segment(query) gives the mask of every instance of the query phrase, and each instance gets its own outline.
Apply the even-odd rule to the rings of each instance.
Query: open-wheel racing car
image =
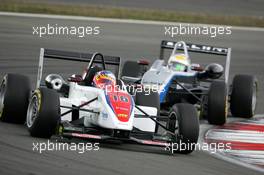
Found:
[[[135,96],[131,96],[127,91],[124,83],[119,78],[119,69],[121,61],[120,57],[103,56],[99,53],[90,54],[44,49],[40,49],[40,55],[36,87],[36,90],[31,91],[29,78],[23,75],[15,74],[9,74],[5,75],[1,84],[0,93],[0,120],[5,122],[26,123],[31,136],[38,137],[48,138],[55,135],[61,138],[74,138],[104,140],[116,140],[141,144],[171,148],[177,143],[191,144],[190,148],[182,151],[177,148],[173,148],[176,152],[185,153],[191,153],[195,148],[199,134],[199,124],[198,115],[196,109],[193,105],[185,103],[176,104],[169,115],[170,117],[160,115],[160,108],[159,95],[156,93],[147,94],[138,92]],[[42,80],[44,59],[62,60],[89,63],[82,76],[73,74],[66,80],[61,75],[55,74],[49,74]],[[109,64],[116,67],[116,74],[106,69]],[[157,132],[157,126],[161,127],[166,131],[161,134]],[[168,119],[164,124],[156,119],[163,118]]]
[[[228,113],[229,105],[232,115],[236,117],[249,118],[253,116],[256,107],[257,97],[257,80],[255,76],[240,74],[242,75],[235,75],[232,83],[230,87],[228,85],[231,56],[231,48],[218,47],[206,45],[187,43],[182,41],[178,42],[168,41],[162,41],[161,44],[160,59],[154,61],[154,62],[150,68],[148,68],[148,62],[144,60],[134,61],[128,61],[124,63],[121,78],[126,84],[133,84],[137,87],[143,86],[146,88],[154,89],[159,93],[160,99],[161,115],[166,115],[171,109],[175,103],[187,103],[194,104],[197,108],[201,117],[207,118],[207,119],[210,124],[221,125],[225,123]],[[225,60],[224,66],[218,63],[210,63],[204,68],[199,64],[192,63],[188,52],[193,52],[205,54],[224,56]],[[165,63],[164,56],[164,49],[171,49],[173,50],[170,55],[167,63]]]

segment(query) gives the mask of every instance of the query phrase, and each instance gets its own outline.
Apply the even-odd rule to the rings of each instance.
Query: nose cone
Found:
[[[119,92],[113,91],[107,93],[108,102],[109,104],[119,121],[124,122],[128,122],[130,118],[131,113],[133,108],[133,102],[131,97],[128,93],[124,92]]]

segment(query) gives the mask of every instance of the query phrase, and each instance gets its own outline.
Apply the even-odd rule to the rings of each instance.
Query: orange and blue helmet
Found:
[[[105,89],[103,88],[106,88],[108,86],[112,86],[113,88],[116,84],[116,79],[115,75],[112,72],[105,70],[101,71],[100,71],[96,73],[93,79],[93,85],[96,87]]]

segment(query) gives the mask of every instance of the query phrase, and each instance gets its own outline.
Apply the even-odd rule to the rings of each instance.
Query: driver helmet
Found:
[[[188,69],[191,63],[190,64],[190,59],[184,54],[174,54],[170,56],[168,63],[169,69],[174,70],[172,71],[184,72],[188,71]]]
[[[116,79],[115,75],[112,72],[104,70],[102,71],[100,71],[96,73],[93,79],[93,85],[96,87],[105,89],[103,88],[106,88],[107,86],[111,86],[112,87],[116,85]]]

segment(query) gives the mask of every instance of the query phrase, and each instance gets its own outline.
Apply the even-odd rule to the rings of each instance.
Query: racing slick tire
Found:
[[[23,75],[15,74],[6,74],[4,77],[0,87],[0,120],[4,122],[15,123],[24,123],[26,119],[27,109],[29,101],[29,99],[31,91],[31,86],[29,78]]]
[[[236,75],[233,80],[230,107],[231,112],[233,116],[237,117],[246,118],[250,118],[254,116],[255,108],[256,110],[257,98],[257,80],[255,76],[247,75]]]
[[[172,132],[177,134],[176,139],[176,143],[173,143],[172,148],[174,150],[173,152],[184,154],[188,154],[194,151],[199,137],[199,120],[198,113],[196,109],[192,104],[183,103],[179,103],[174,105],[173,105],[169,113],[169,119],[167,123],[167,128]]]
[[[122,69],[121,75],[121,79],[127,83],[136,83],[134,82],[130,82],[122,78],[126,76],[126,77],[141,78],[146,71],[147,71],[148,67],[147,65],[143,65],[141,64],[137,61],[126,61],[123,66]]]
[[[125,76],[134,77],[138,77],[140,70],[140,65],[136,62],[138,61],[126,61],[123,66],[121,75],[123,75],[120,77]]]
[[[31,100],[28,107],[27,116],[27,122],[26,122],[30,135],[34,137],[49,138],[54,134],[55,134],[56,129],[60,121],[60,105],[59,94],[54,90],[45,88],[36,89],[32,96]]]
[[[207,114],[207,119],[209,123],[209,124],[218,125],[222,125],[226,123],[227,116],[228,112],[228,101],[227,86],[225,82],[223,81],[213,81],[211,84],[208,95]]]

